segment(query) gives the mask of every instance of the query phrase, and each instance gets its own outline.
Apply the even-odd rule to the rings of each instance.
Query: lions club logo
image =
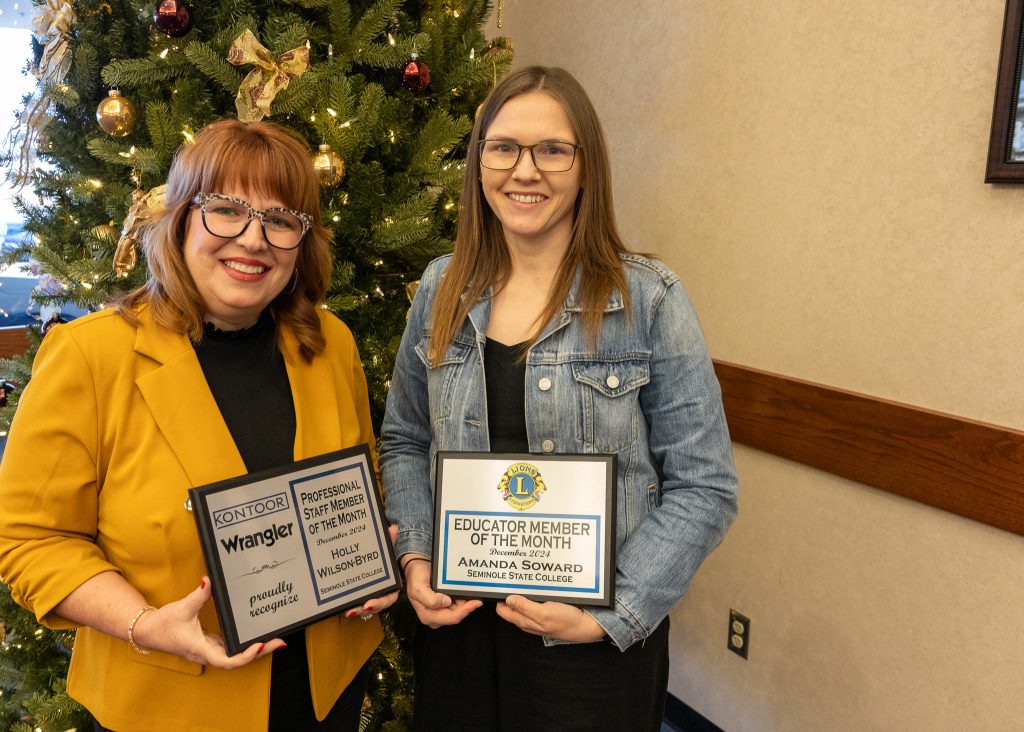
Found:
[[[501,479],[497,489],[502,492],[503,499],[513,508],[522,511],[530,508],[538,502],[546,487],[537,467],[528,463],[517,463],[510,466]]]

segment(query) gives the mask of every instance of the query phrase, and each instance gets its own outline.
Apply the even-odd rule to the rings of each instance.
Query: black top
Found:
[[[203,338],[194,348],[210,390],[249,473],[289,464],[294,461],[296,418],[286,367],[275,338],[275,326],[272,318],[265,310],[257,323],[249,328],[236,331],[221,331],[208,323]],[[310,719],[314,721],[308,677],[304,632],[300,630],[283,636],[287,646],[273,653],[271,684],[271,729],[281,728],[274,718]]]
[[[276,343],[274,321],[265,311],[257,323],[249,328],[236,331],[222,331],[207,323],[203,339],[194,348],[209,387],[248,471],[253,472],[293,463],[296,423],[294,406],[284,361]]]
[[[525,411],[525,387],[526,369],[525,360],[521,359],[524,343],[509,346],[487,337],[484,353],[484,364],[489,438],[491,452],[529,452],[529,447]]]

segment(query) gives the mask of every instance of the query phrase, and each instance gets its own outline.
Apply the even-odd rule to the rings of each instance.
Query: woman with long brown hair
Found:
[[[415,644],[417,729],[574,729],[657,730],[660,725],[668,681],[668,613],[685,592],[696,569],[723,537],[736,511],[736,480],[719,389],[696,316],[675,273],[647,257],[630,253],[615,230],[607,150],[596,114],[579,82],[561,68],[528,67],[510,74],[496,86],[479,112],[469,146],[454,254],[432,262],[423,274],[397,358],[382,433],[381,458],[389,517],[399,525],[397,547],[409,597],[421,623]],[[616,559],[613,608],[582,608],[561,602],[536,602],[515,593],[496,603],[453,597],[431,590],[434,456],[438,450],[526,454],[609,453],[617,454]]]

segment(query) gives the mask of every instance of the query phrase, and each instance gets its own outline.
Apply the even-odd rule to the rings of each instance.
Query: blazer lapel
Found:
[[[168,330],[154,323],[147,308],[139,314],[142,324],[137,333],[135,350],[141,356],[160,364],[135,380],[154,420],[195,487],[244,474],[245,466],[210,391],[188,337]]]
[[[296,417],[296,430],[294,459],[298,460],[319,455],[342,448],[342,438],[335,379],[331,371],[332,366],[327,358],[315,358],[312,363],[305,362],[299,354],[297,340],[289,330],[284,330],[282,348],[291,389]]]

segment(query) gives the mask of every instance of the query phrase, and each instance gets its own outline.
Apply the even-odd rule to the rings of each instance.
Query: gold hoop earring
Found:
[[[293,281],[290,288],[284,292],[286,294],[290,294],[294,293],[297,287],[298,283],[298,273],[297,268],[293,270]]]

